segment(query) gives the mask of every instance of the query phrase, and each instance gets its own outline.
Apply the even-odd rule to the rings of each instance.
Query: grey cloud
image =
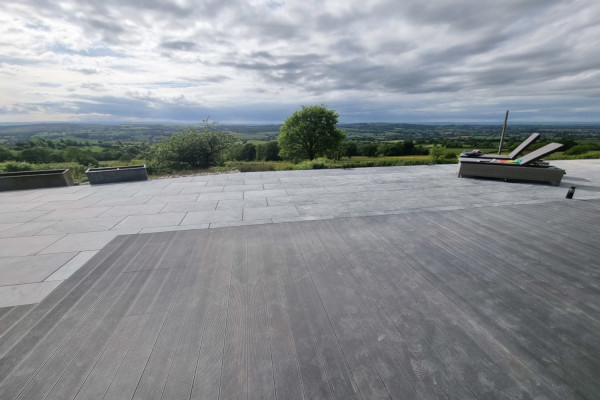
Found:
[[[184,41],[168,41],[160,44],[160,47],[167,49],[173,50],[184,51],[194,51],[197,47],[195,43],[194,42]]]

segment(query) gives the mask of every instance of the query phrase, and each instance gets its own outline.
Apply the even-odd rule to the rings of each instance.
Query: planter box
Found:
[[[69,169],[60,169],[56,170],[23,171],[0,173],[0,191],[33,189],[53,187],[72,186],[73,184],[73,180]]]
[[[100,168],[89,168],[86,172],[90,184],[101,184],[121,182],[136,181],[148,180],[146,165],[134,165],[132,166],[106,167]]]

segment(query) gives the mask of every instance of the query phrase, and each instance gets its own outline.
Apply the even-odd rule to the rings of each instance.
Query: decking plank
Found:
[[[247,234],[248,242],[246,251],[247,265],[247,337],[247,363],[248,385],[248,400],[264,400],[275,399],[274,373],[270,347],[270,333],[267,318],[267,311],[264,286],[265,276],[263,250],[266,239],[261,226],[247,228]]]
[[[152,399],[309,399],[415,398],[420,399],[543,398],[595,398],[600,391],[600,296],[597,237],[600,202],[557,201],[545,204],[514,205],[350,218],[124,236],[114,240],[38,305],[0,310],[0,398],[85,399],[89,398]],[[530,228],[515,230],[515,220]]]

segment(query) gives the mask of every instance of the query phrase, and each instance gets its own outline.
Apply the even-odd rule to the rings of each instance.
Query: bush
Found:
[[[164,139],[148,153],[152,170],[165,172],[172,171],[205,169],[211,167],[220,166],[224,165],[224,154],[232,145],[239,140],[235,134],[213,130],[213,124],[208,124],[206,120],[201,132],[195,127],[186,128],[183,132],[177,133],[170,137]]]
[[[34,164],[33,164],[26,162],[9,161],[7,162],[0,163],[0,171],[5,172],[31,171],[36,169]]]
[[[429,161],[434,164],[435,164],[439,163],[442,158],[445,154],[446,148],[438,144],[437,144],[430,148],[429,153]]]
[[[565,152],[566,155],[580,155],[586,153],[586,152],[595,150],[592,146],[585,144],[580,144],[582,145],[577,145],[573,146],[567,150]]]

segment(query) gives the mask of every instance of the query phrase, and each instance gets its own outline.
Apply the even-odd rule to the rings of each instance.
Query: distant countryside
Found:
[[[282,159],[277,137],[280,133],[280,125],[243,126],[206,123],[195,128],[195,135],[205,142],[199,146],[213,146],[211,140],[226,140],[211,154],[190,153],[188,157],[206,157],[205,165],[182,162],[164,164],[159,161],[168,153],[182,153],[176,146],[183,146],[192,153],[195,148],[186,141],[185,133],[190,134],[190,128],[180,125],[139,125],[135,124],[105,125],[56,123],[27,125],[0,125],[0,172],[47,169],[70,168],[76,181],[85,183],[87,167],[147,164],[149,173],[154,176],[240,170],[249,171],[332,168],[353,168],[373,166],[407,165],[457,162],[457,157],[462,151],[477,149],[487,152],[498,152],[502,125],[426,125],[391,123],[338,124],[337,128],[345,133],[345,138],[337,147],[329,149],[312,160]],[[533,132],[539,132],[543,138],[528,149],[533,150],[551,142],[564,143],[564,151],[553,154],[549,159],[600,158],[600,125],[508,125],[502,152],[507,153]],[[208,132],[217,136],[205,137]],[[180,137],[178,145],[173,137]]]

